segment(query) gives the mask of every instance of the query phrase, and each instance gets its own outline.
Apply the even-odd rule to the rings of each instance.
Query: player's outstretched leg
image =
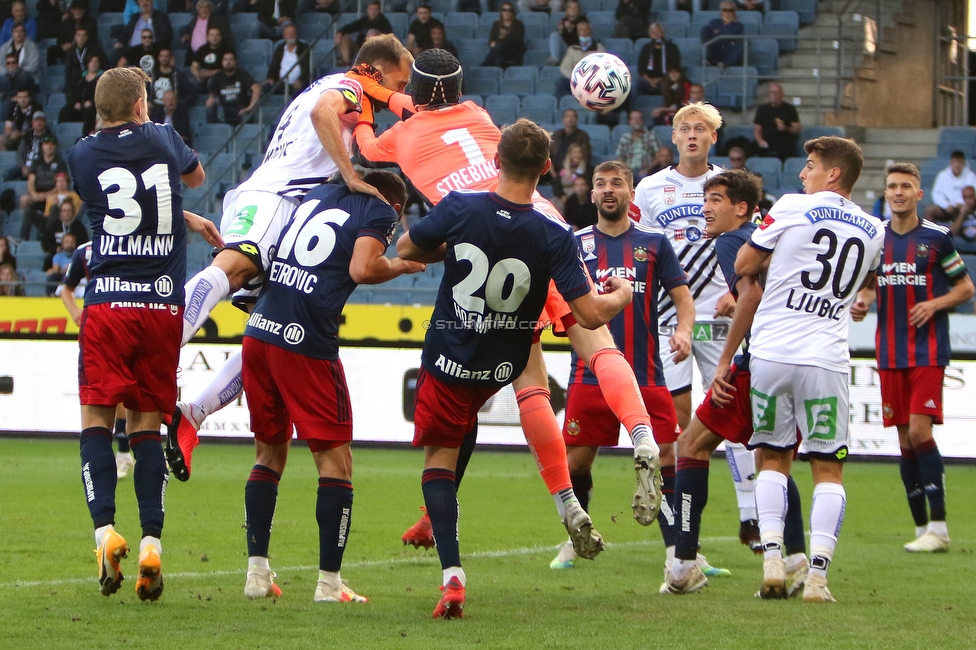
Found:
[[[244,591],[245,597],[254,599],[281,595],[281,590],[274,582],[275,575],[270,568],[268,560],[268,551],[272,524],[277,501],[278,487],[281,474],[264,465],[257,464],[253,467],[245,488],[245,523],[248,554],[248,567]]]
[[[198,431],[204,420],[210,415],[237,400],[242,390],[242,356],[239,350],[230,355],[207,386],[192,401],[179,403],[166,426],[166,442],[165,447],[166,457],[172,471],[178,480],[185,482],[190,476],[193,450],[199,443]]]

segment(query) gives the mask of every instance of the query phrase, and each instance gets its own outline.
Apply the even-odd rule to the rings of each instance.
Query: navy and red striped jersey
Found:
[[[898,234],[887,226],[881,263],[877,270],[878,324],[876,335],[876,348],[879,369],[888,369],[948,365],[950,359],[949,320],[946,310],[940,310],[922,327],[913,327],[909,322],[909,312],[917,304],[946,294],[953,283],[967,273],[966,268],[954,245],[949,229],[920,218],[919,226],[904,234]]]
[[[657,298],[662,288],[666,292],[678,286],[688,284],[688,278],[667,238],[645,226],[633,223],[626,233],[615,237],[607,235],[594,226],[577,231],[575,235],[591,276],[599,287],[606,278],[614,275],[633,282],[635,299],[625,309],[608,323],[614,341],[634,370],[638,384],[642,386],[666,386],[658,346],[659,319]],[[599,384],[595,376],[574,350],[572,354],[572,367],[570,383]]]

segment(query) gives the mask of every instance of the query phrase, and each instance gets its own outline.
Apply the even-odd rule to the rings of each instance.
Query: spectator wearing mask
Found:
[[[681,59],[680,50],[674,42],[666,38],[663,26],[659,23],[652,23],[647,30],[651,41],[644,45],[638,55],[637,64],[638,77],[634,88],[638,95],[653,95],[662,93],[661,85],[668,71],[673,68],[681,69]]]

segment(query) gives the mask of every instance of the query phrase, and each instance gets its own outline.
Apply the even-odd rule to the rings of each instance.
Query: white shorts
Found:
[[[801,440],[799,450],[800,457],[823,458],[842,461],[846,459],[848,451],[849,423],[849,374],[811,366],[785,364],[757,358],[753,355],[750,360],[751,386],[750,392],[754,432],[749,445],[782,450],[793,449],[799,431]]]
[[[693,359],[697,364],[701,377],[703,390],[707,390],[710,385],[728,333],[729,321],[723,322],[696,322],[693,327],[692,346],[692,354],[682,362],[675,364],[673,360],[674,356],[670,349],[669,340],[674,332],[674,326],[663,326],[659,328],[659,349],[667,388],[674,394],[690,390],[693,378]]]
[[[263,273],[269,268],[272,254],[283,229],[299,204],[299,200],[263,190],[229,190],[224,198],[220,229],[226,247],[238,250],[247,255],[259,266],[261,275],[234,296],[256,296],[263,281]]]

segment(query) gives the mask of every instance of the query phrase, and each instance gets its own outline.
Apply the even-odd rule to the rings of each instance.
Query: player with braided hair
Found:
[[[416,112],[376,137],[371,124],[359,122],[354,135],[365,159],[378,162],[395,162],[428,201],[436,205],[453,190],[493,190],[498,182],[498,169],[494,162],[501,134],[486,111],[472,102],[460,102],[463,74],[457,59],[445,50],[429,49],[414,61],[409,91]],[[607,401],[630,434],[635,446],[635,463],[638,485],[632,506],[635,518],[643,525],[650,525],[659,514],[662,500],[659,449],[652,436],[651,424],[630,365],[615,345],[606,326],[590,331],[578,325],[565,302],[551,290],[545,313],[555,329],[566,333],[575,349],[597,376]],[[581,509],[573,491],[575,477],[570,478],[562,433],[549,402],[548,377],[540,345],[536,339],[527,368],[514,384],[523,430],[540,467],[541,474],[561,513],[575,511],[580,522],[589,516]],[[404,535],[403,542],[430,547],[434,543],[426,516]],[[464,438],[456,474],[458,482],[473,449],[477,431],[476,427]],[[536,209],[563,219],[552,205],[536,191],[533,198]],[[403,99],[391,93],[383,99],[392,107],[402,105]],[[575,546],[574,527],[567,524]]]

